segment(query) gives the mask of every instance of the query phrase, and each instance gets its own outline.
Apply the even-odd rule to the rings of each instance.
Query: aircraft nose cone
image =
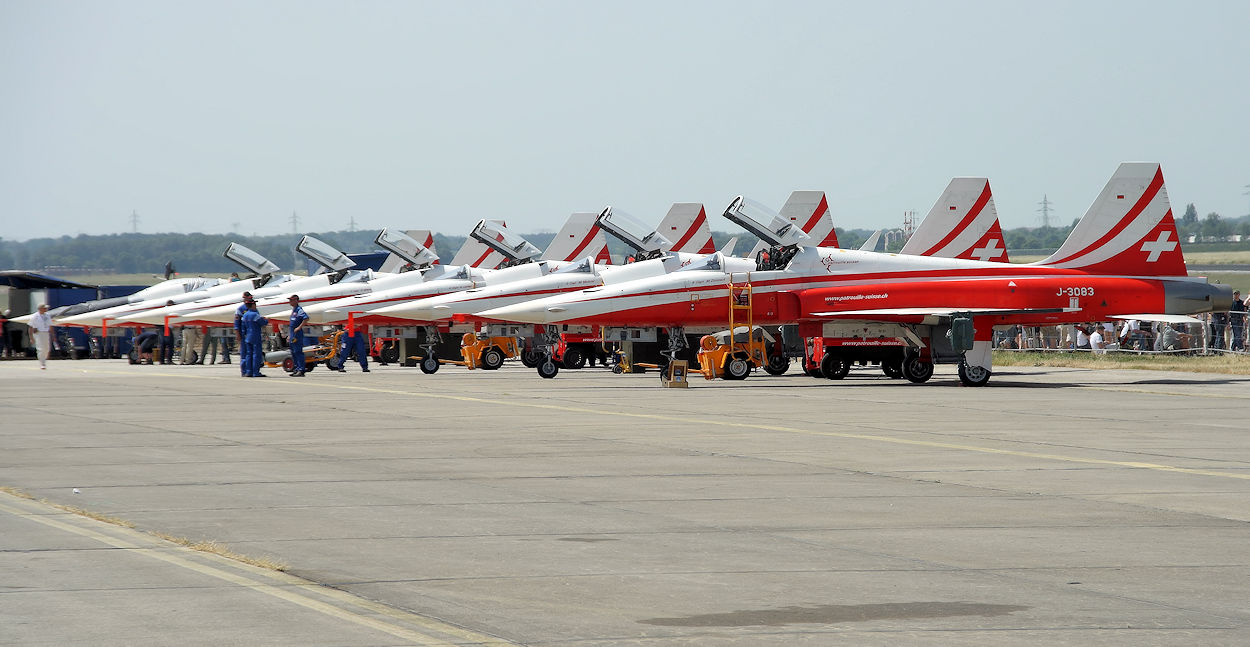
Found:
[[[524,303],[492,309],[478,313],[478,316],[503,321],[540,324],[548,322],[548,312],[552,311],[550,307],[536,306]],[[559,311],[564,311],[561,307]]]

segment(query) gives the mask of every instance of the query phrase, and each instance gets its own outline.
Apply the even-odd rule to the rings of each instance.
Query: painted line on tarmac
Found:
[[[325,615],[373,629],[419,645],[435,647],[454,647],[463,645],[512,646],[516,643],[488,636],[361,598],[340,590],[319,585],[289,574],[247,566],[224,557],[205,553],[195,553],[197,559],[215,560],[236,570],[247,569],[258,575],[275,580],[279,584],[270,584],[252,577],[188,559],[170,551],[191,550],[176,548],[144,533],[119,526],[108,525],[110,534],[58,520],[56,516],[73,514],[57,510],[51,514],[42,510],[47,504],[19,499],[21,505],[32,507],[39,506],[39,511],[27,511],[0,501],[0,511],[108,545],[221,580],[298,605]],[[449,640],[403,627],[399,622],[420,627],[426,631],[447,636]],[[358,607],[364,611],[356,612],[315,598],[329,598],[340,604]],[[396,622],[389,622],[369,616],[384,615]]]
[[[792,427],[711,419],[685,418],[654,414],[634,413],[520,401],[498,400],[448,394],[434,394],[349,385],[317,384],[343,390],[354,390],[507,406],[523,407],[577,413],[647,419],[672,424],[704,424],[731,428],[775,431],[805,435],[832,437],[955,450],[1066,462],[1138,469],[1245,480],[1250,480],[1250,474],[1179,467],[1153,463],[1087,458],[1066,455],[1001,449],[972,445],[925,440],[897,438],[872,434],[810,430]]]
[[[342,385],[318,382],[315,386],[345,390],[352,390],[424,398],[549,410],[565,412],[653,420],[670,424],[702,424],[731,428],[775,431],[805,435],[831,437],[954,450],[1074,463],[1118,467],[1243,480],[1250,480],[1250,474],[1179,467],[1153,463],[1099,459],[1065,455],[1001,449],[972,445],[844,432],[822,431],[766,424],[736,422],[714,419],[686,418],[655,414],[636,413],[522,401],[501,400],[451,394],[420,392],[352,385]],[[1192,397],[1237,397],[1231,396],[1194,394],[1111,387],[1085,387],[1098,390]],[[161,376],[211,380],[232,380],[235,378],[189,375],[178,373],[162,373]],[[134,375],[130,372],[84,369],[85,371],[125,375]],[[275,383],[292,383],[285,379]]]

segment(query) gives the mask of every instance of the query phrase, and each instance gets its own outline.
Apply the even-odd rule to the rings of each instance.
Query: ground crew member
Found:
[[[172,365],[175,346],[172,328],[168,324],[167,320],[165,324],[161,329],[162,333],[160,341],[160,364]],[[167,300],[165,305],[170,306],[175,305],[174,300]]]
[[[46,304],[40,304],[37,309],[37,313],[32,316],[28,324],[31,338],[35,341],[37,359],[41,370],[45,370],[52,343],[50,333],[52,325],[52,321]]]
[[[368,365],[368,351],[366,343],[367,332],[353,328],[348,330],[341,338],[340,346],[337,358],[337,371],[346,372],[344,366],[353,349],[363,372],[370,372]]]
[[[267,377],[259,371],[263,363],[262,336],[262,328],[268,323],[268,319],[260,315],[256,308],[256,301],[248,301],[246,310],[241,319],[241,323],[243,331],[243,342],[246,346],[246,367],[249,371],[244,375],[248,377]]]
[[[305,365],[303,327],[308,320],[308,316],[300,305],[298,295],[292,295],[289,299],[289,303],[292,309],[289,322],[288,339],[293,365],[292,377],[304,377],[306,365]]]
[[[239,357],[241,376],[247,377],[249,372],[246,364],[248,356],[244,346],[244,331],[242,325],[242,318],[247,309],[247,303],[255,301],[249,291],[244,291],[242,295],[244,300],[236,310],[234,321],[234,326],[239,347]]]

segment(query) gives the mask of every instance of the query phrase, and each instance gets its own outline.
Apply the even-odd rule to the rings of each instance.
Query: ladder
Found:
[[[734,283],[734,276],[731,272],[728,277],[729,299],[728,317],[730,338],[730,347],[734,352],[741,350],[746,352],[750,357],[752,345],[751,341],[754,333],[752,301],[753,297],[749,271],[745,276],[745,281],[741,283]],[[736,327],[744,323],[746,327],[745,341],[739,343],[736,333]]]

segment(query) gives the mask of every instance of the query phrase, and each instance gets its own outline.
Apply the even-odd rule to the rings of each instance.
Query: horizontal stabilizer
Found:
[[[1169,314],[1127,314],[1125,315],[1111,315],[1110,318],[1124,320],[1135,320],[1166,323],[1173,324],[1203,324],[1202,320],[1190,316]]]

